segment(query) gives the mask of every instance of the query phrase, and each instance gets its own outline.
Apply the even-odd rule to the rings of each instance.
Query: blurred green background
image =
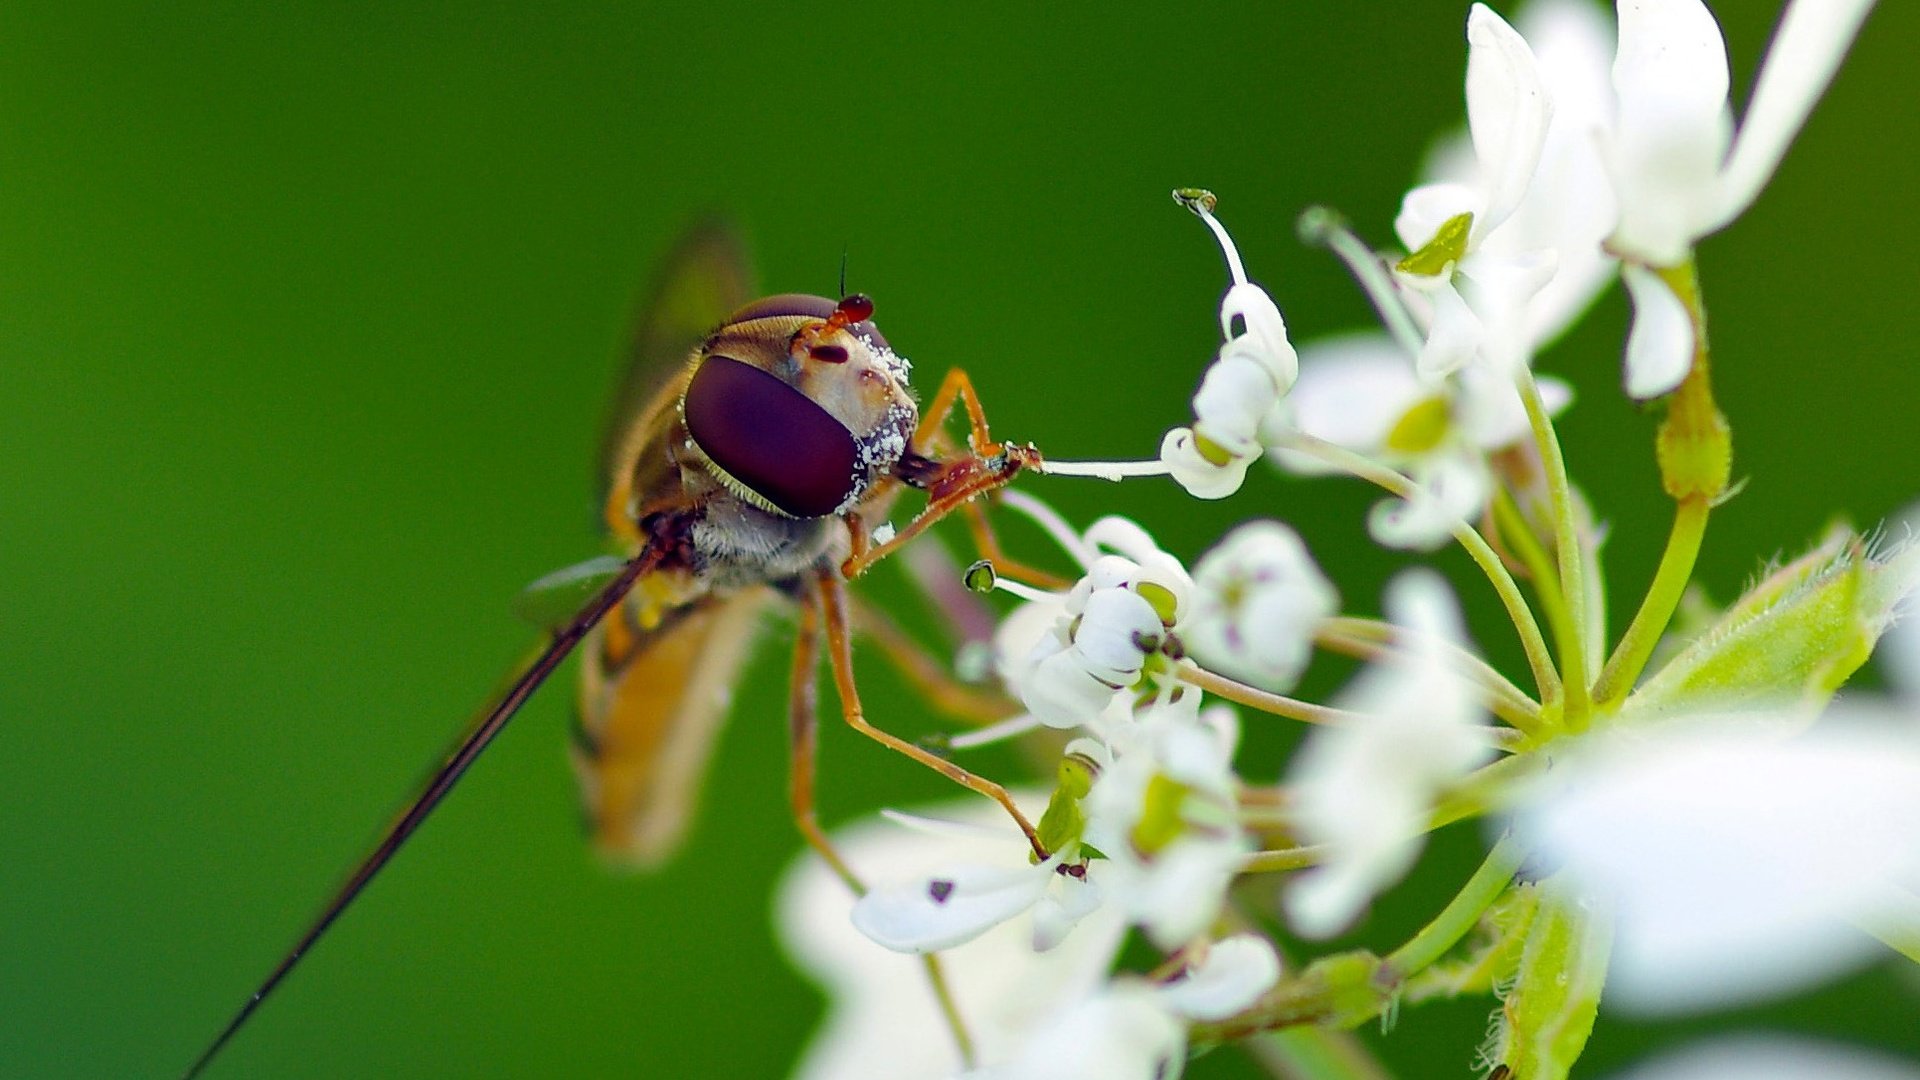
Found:
[[[1175,184],[1212,186],[1255,274],[1278,295],[1299,340],[1366,323],[1368,309],[1335,263],[1294,241],[1293,216],[1311,202],[1335,203],[1379,241],[1429,139],[1460,122],[1463,3],[1193,5],[1111,17],[1086,6],[853,6],[796,13],[717,1],[533,14],[511,5],[7,5],[0,23],[0,1077],[169,1077],[187,1062],[283,949],[445,740],[531,638],[506,607],[525,581],[598,551],[591,456],[638,289],[669,239],[701,210],[732,213],[752,237],[769,290],[834,291],[841,258],[925,383],[965,364],[1001,432],[1067,458],[1151,454],[1212,355],[1223,272],[1211,239],[1166,197]],[[772,945],[767,897],[796,845],[784,805],[783,650],[770,641],[751,671],[717,765],[726,779],[680,861],[649,879],[607,875],[586,851],[562,747],[572,677],[543,695],[234,1046],[215,1077],[778,1076],[813,1027],[821,1002]],[[1885,4],[1759,206],[1701,252],[1721,391],[1750,488],[1716,517],[1700,572],[1723,600],[1768,556],[1798,547],[1838,511],[1870,523],[1916,496],[1913,163],[1918,160],[1911,57],[1920,8]],[[1562,433],[1576,474],[1614,530],[1607,554],[1620,607],[1638,598],[1668,526],[1648,447],[1654,420],[1616,393],[1625,304],[1615,294],[1540,364],[1581,389]],[[1299,525],[1355,610],[1373,610],[1393,560],[1364,541],[1366,491],[1259,471],[1237,500],[1198,505],[1164,483],[1026,482],[1077,520],[1126,511],[1189,559],[1235,520],[1272,513]],[[1699,1029],[1767,1025],[1920,1050],[1913,979],[1889,964],[1808,999],[1739,1016],[1645,1026],[1603,1019],[1586,1070],[1597,1076]],[[947,795],[931,775],[829,725],[823,764],[826,818]],[[1407,1076],[1463,1076],[1488,1008],[1479,1002],[1408,1011],[1379,1050]],[[1389,895],[1356,940],[1390,947],[1465,876],[1480,840],[1467,828],[1438,838],[1412,884]],[[1771,1],[1721,5],[1742,97],[1777,10]],[[1447,554],[1488,654],[1514,671],[1513,638],[1460,559]],[[886,671],[867,663],[871,714],[908,731],[927,722]],[[1256,724],[1246,771],[1274,776],[1288,736]],[[1244,1059],[1222,1052],[1192,1069],[1199,1078],[1249,1075]],[[1307,689],[1327,692],[1344,673],[1322,664]],[[873,593],[902,602],[900,580],[881,572]]]

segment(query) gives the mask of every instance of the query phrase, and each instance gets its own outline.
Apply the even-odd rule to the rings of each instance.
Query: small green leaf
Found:
[[[1611,947],[1611,923],[1558,882],[1551,880],[1536,886],[1540,900],[1531,917],[1511,991],[1506,994],[1484,1057],[1507,1070],[1513,1080],[1564,1080],[1588,1041],[1597,1015]]]
[[[1656,719],[1664,715],[1767,701],[1823,702],[1863,664],[1900,603],[1920,578],[1920,548],[1910,545],[1879,553],[1854,532],[1839,528],[1806,555],[1770,573],[1731,606],[1712,627],[1672,659],[1627,700],[1622,719]]]

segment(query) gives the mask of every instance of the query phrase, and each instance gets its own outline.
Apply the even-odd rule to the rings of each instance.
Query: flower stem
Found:
[[[1268,713],[1313,724],[1328,724],[1345,722],[1354,718],[1352,713],[1261,690],[1207,670],[1189,662],[1174,666],[1175,676],[1181,681],[1228,700]]]
[[[1509,835],[1501,839],[1454,899],[1407,943],[1387,956],[1385,962],[1395,975],[1403,979],[1427,967],[1442,957],[1471,931],[1481,916],[1508,887],[1525,854],[1519,842]]]
[[[1458,520],[1451,527],[1452,534],[1487,577],[1500,598],[1518,634],[1543,703],[1557,702],[1562,694],[1561,681],[1532,610],[1496,552],[1471,524]],[[1307,454],[1404,499],[1415,493],[1416,485],[1409,477],[1350,450],[1299,431],[1286,442],[1286,448]]]
[[[1559,570],[1560,591],[1575,633],[1583,636],[1587,626],[1585,609],[1587,600],[1579,537],[1574,516],[1570,485],[1561,447],[1531,371],[1523,368],[1517,381],[1544,469],[1554,516],[1554,542]],[[1564,649],[1560,657],[1565,691],[1564,724],[1575,733],[1585,728],[1590,710],[1584,637],[1579,638],[1574,648]]]
[[[975,1046],[961,1015],[937,954],[927,953],[922,956],[924,966],[943,1015],[957,1046],[963,1068],[972,1069],[977,1063]]]
[[[1534,593],[1545,613],[1557,653],[1563,655],[1580,645],[1580,638],[1567,606],[1558,571],[1542,545],[1538,535],[1505,486],[1495,488],[1493,507],[1499,537],[1510,542],[1533,580]]]
[[[1303,1025],[1261,1033],[1242,1044],[1246,1052],[1274,1075],[1292,1080],[1390,1080],[1390,1076],[1351,1034],[1311,1025]]]
[[[1450,641],[1435,637],[1421,644],[1439,644],[1462,674],[1475,681],[1488,693],[1488,706],[1494,713],[1517,729],[1530,735],[1538,734],[1541,726],[1540,706],[1503,675],[1483,660]],[[1344,616],[1323,620],[1314,638],[1321,647],[1365,660],[1378,660],[1395,650],[1408,648],[1416,632],[1380,620]]]
[[[1625,697],[1632,688],[1672,618],[1690,580],[1712,505],[1706,497],[1695,495],[1679,501],[1672,530],[1653,582],[1635,617],[1600,674],[1593,691],[1595,705],[1606,709]]]
[[[1295,847],[1254,852],[1246,857],[1237,872],[1244,874],[1267,873],[1302,869],[1317,865],[1329,854],[1330,848],[1326,845],[1304,845]]]

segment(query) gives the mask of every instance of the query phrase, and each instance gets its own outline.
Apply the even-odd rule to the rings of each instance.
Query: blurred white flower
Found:
[[[792,1073],[802,1080],[934,1080],[954,1075],[960,1061],[920,958],[886,950],[855,930],[848,917],[849,897],[844,884],[810,853],[795,860],[778,890],[775,915],[781,943],[798,966],[826,989],[830,1003],[825,1017]],[[1117,914],[1097,909],[1082,921],[1073,935],[1050,952],[1035,953],[1030,928],[1013,919],[940,956],[954,998],[984,1061],[1013,1056],[1059,1002],[1083,999],[1103,985],[1125,928]],[[875,819],[834,832],[834,842],[854,867],[883,867],[903,877],[934,870],[941,861],[969,860],[987,865],[1024,843],[1004,827],[1005,813],[982,799],[930,807],[928,815],[982,827],[976,836],[957,832],[932,845],[923,834]],[[1019,792],[1023,804],[1044,801],[1044,795]]]
[[[1189,689],[1178,703],[1159,704],[1145,711],[1133,725],[1111,736],[1112,763],[1100,773],[1086,801],[1086,841],[1107,857],[1094,863],[1104,893],[1161,948],[1176,949],[1203,933],[1218,915],[1228,887],[1252,845],[1238,823],[1232,758],[1239,736],[1238,720],[1231,707],[1217,706],[1197,711],[1200,692]]]
[[[1295,531],[1274,521],[1255,521],[1238,526],[1198,560],[1193,573],[1196,589],[1193,611],[1182,632],[1182,639],[1196,657],[1219,671],[1270,689],[1290,688],[1310,658],[1313,635],[1319,623],[1337,613],[1338,596]]]
[[[1598,5],[1589,0],[1534,0],[1519,9],[1512,23],[1533,53],[1537,75],[1552,106],[1531,184],[1509,216],[1478,239],[1478,250],[1498,259],[1524,260],[1539,252],[1553,252],[1553,276],[1529,297],[1489,296],[1490,306],[1501,313],[1522,306],[1517,325],[1500,327],[1507,334],[1493,344],[1494,353],[1507,356],[1493,366],[1511,369],[1515,356],[1530,356],[1559,337],[1611,281],[1615,260],[1602,247],[1616,220],[1611,191],[1602,168],[1595,134],[1610,116],[1613,101],[1608,71],[1614,50],[1613,27]],[[1479,167],[1470,134],[1464,132],[1439,144],[1421,171],[1425,185],[1472,185]],[[1473,285],[1469,289],[1525,282],[1494,280]]]
[[[1375,540],[1391,547],[1429,550],[1449,541],[1454,524],[1475,519],[1484,511],[1494,483],[1487,455],[1528,439],[1530,430],[1518,389],[1511,380],[1475,365],[1438,380],[1423,380],[1392,340],[1380,333],[1361,333],[1320,340],[1303,349],[1300,379],[1282,410],[1288,425],[1301,432],[1339,445],[1407,474],[1418,485],[1413,500],[1387,499],[1376,506],[1368,523]],[[1559,379],[1544,376],[1537,381],[1549,414],[1557,415],[1571,403],[1571,389]],[[1330,468],[1313,457],[1281,449],[1274,457],[1283,468],[1303,474],[1325,473]]]
[[[1849,1080],[1920,1080],[1920,1068],[1880,1053],[1843,1045],[1780,1035],[1747,1034],[1721,1037],[1684,1046],[1618,1076],[1617,1080]]]
[[[1484,241],[1512,215],[1526,196],[1539,164],[1553,107],[1527,40],[1487,7],[1476,2],[1466,23],[1469,49],[1466,83],[1468,123],[1476,164],[1471,181],[1427,183],[1407,193],[1394,227],[1411,254],[1397,268],[1399,279],[1425,294],[1430,302],[1427,338],[1416,361],[1419,372],[1431,380],[1460,369],[1486,351],[1497,370],[1509,375],[1527,359],[1523,348],[1514,349],[1515,339],[1525,337],[1525,306],[1554,272],[1553,251],[1489,251]]]
[[[1895,889],[1920,885],[1920,725],[1887,709],[1844,701],[1803,733],[1804,716],[1787,713],[1697,718],[1590,739],[1563,759],[1515,818],[1516,833],[1614,914],[1617,924],[1608,1003],[1643,1012],[1674,1012],[1726,1006],[1786,993],[1839,974],[1883,951],[1852,923],[1879,915]]]
[[[1874,0],[1790,0],[1765,59],[1745,117],[1736,137],[1731,113],[1726,45],[1711,13],[1700,0],[1618,0],[1619,40],[1613,71],[1615,110],[1601,141],[1619,215],[1609,246],[1623,257],[1647,267],[1674,267],[1688,260],[1695,241],[1729,224],[1749,207],[1770,178],[1843,58]],[[1636,313],[1626,358],[1626,385],[1630,396],[1647,400],[1678,387],[1692,364],[1693,329],[1671,290],[1647,269],[1630,266],[1626,278]]]
[[[1192,401],[1195,420],[1192,426],[1171,429],[1163,439],[1159,458],[1177,482],[1198,498],[1220,499],[1238,490],[1249,464],[1261,455],[1263,448],[1257,434],[1265,416],[1287,392],[1297,375],[1297,359],[1279,309],[1267,292],[1248,280],[1238,252],[1229,234],[1213,214],[1214,197],[1208,193],[1181,191],[1174,197],[1208,224],[1221,246],[1233,283],[1221,304],[1220,319],[1224,342]]]
[[[1240,935],[1210,944],[1201,962],[1169,983],[1155,985],[1133,980],[1117,980],[1050,1017],[1014,1056],[1004,1062],[965,1074],[965,1080],[1174,1080],[1183,1073],[1186,1054],[1186,1026],[1189,1020],[1220,1020],[1250,1006],[1277,982],[1281,967],[1270,943],[1255,935]]]
[[[1874,0],[1790,0],[1762,66],[1749,106],[1736,137],[1731,114],[1726,46],[1716,21],[1701,0],[1618,0],[1619,41],[1612,75],[1617,106],[1604,149],[1617,198],[1619,218],[1611,244],[1622,255],[1660,267],[1684,262],[1696,240],[1727,225],[1747,209],[1762,190],[1837,69]]]
[[[1375,893],[1403,877],[1423,843],[1426,816],[1440,791],[1491,755],[1490,746],[1476,729],[1484,713],[1470,687],[1458,678],[1445,651],[1451,644],[1465,646],[1460,613],[1445,582],[1429,570],[1410,570],[1390,581],[1385,602],[1389,620],[1410,631],[1411,651],[1393,661],[1369,666],[1333,703],[1358,715],[1351,723],[1316,728],[1293,760],[1288,779],[1297,799],[1299,840],[1331,849],[1326,862],[1297,876],[1285,899],[1292,924],[1304,935],[1326,938],[1344,929],[1366,909]]]

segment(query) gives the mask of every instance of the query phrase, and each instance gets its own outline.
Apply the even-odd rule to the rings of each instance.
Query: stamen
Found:
[[[1231,237],[1212,212],[1217,204],[1217,198],[1212,192],[1198,188],[1182,188],[1174,190],[1172,194],[1175,201],[1199,217],[1213,232],[1221,246],[1227,262],[1229,271],[1235,285],[1245,285],[1248,281],[1241,258]]]
[[[1380,256],[1369,248],[1352,230],[1341,215],[1327,207],[1312,207],[1301,214],[1296,228],[1303,242],[1327,247],[1346,264],[1367,295],[1386,327],[1410,357],[1418,357],[1424,345],[1424,336],[1416,326]]]
[[[1000,495],[1001,504],[1026,516],[1044,531],[1084,568],[1090,565],[1094,553],[1082,540],[1080,536],[1058,512],[1037,498],[1017,490],[1003,489]]]
[[[1026,601],[1046,601],[1057,600],[1063,595],[1036,588],[1004,578],[996,578],[992,584],[993,590],[1006,592]]]
[[[1030,714],[1021,714],[976,730],[953,736],[948,741],[949,747],[955,750],[963,750],[1008,740],[1019,736],[1040,726],[1040,719]]]
[[[1171,467],[1159,460],[1117,462],[1076,462],[1048,459],[1041,463],[1036,471],[1052,475],[1093,477],[1118,482],[1124,478],[1166,475],[1171,474]]]

